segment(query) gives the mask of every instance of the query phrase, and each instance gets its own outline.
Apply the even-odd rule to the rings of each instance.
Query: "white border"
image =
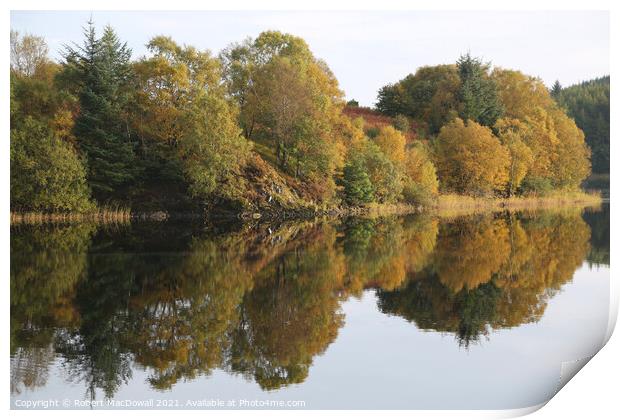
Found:
[[[611,10],[611,74],[617,67],[618,53],[615,48],[618,31],[620,2],[597,0],[582,1],[568,0],[561,1],[533,0],[508,1],[470,0],[466,2],[454,0],[419,0],[415,2],[403,0],[384,0],[380,2],[366,0],[348,1],[320,0],[295,2],[283,0],[228,0],[224,2],[206,2],[179,0],[172,2],[138,0],[130,2],[118,0],[96,1],[63,0],[51,2],[28,0],[17,1],[9,0],[1,20],[6,39],[1,48],[7,69],[8,65],[8,37],[10,21],[10,10],[127,10],[396,10],[400,9],[435,10]],[[233,418],[244,417],[277,419],[282,418],[313,418],[318,415],[322,417],[369,418],[385,417],[396,418],[503,418],[523,415],[536,411],[532,419],[581,419],[588,417],[595,419],[617,419],[620,415],[618,400],[618,387],[620,340],[616,333],[608,343],[558,395],[552,399],[544,409],[537,411],[540,406],[517,410],[493,411],[326,411],[301,411],[293,413],[284,411],[257,411],[253,412],[237,411],[183,411],[183,417],[218,418]],[[3,164],[0,170],[4,220],[9,221],[9,156],[8,137],[9,115],[9,72],[5,70],[2,74],[2,121],[5,141],[0,151]],[[7,353],[9,348],[9,255],[9,227],[6,223],[0,243],[4,284],[4,333],[1,337]],[[52,412],[10,411],[9,415],[21,418],[80,418],[86,417],[84,411],[67,412],[63,411]],[[126,411],[112,413],[116,417],[148,416],[152,418],[165,418],[177,414],[166,411],[152,411],[146,412]],[[618,309],[619,288],[615,282],[615,260],[611,269],[612,307],[610,318],[615,325]],[[9,365],[6,356],[2,371],[3,386],[0,392],[5,410],[9,410]],[[618,239],[618,227],[615,222],[616,211],[612,201],[611,214],[611,247],[615,250]],[[615,104],[619,103],[617,91],[612,89],[612,121],[618,121]],[[94,411],[87,415],[96,418],[108,418],[111,413]],[[611,151],[612,162],[616,162],[617,152],[612,140]],[[611,183],[611,196],[618,197],[616,183]],[[612,122],[611,135],[615,139],[616,128]],[[611,178],[615,179],[615,167],[611,164]],[[610,321],[610,334],[613,327]]]

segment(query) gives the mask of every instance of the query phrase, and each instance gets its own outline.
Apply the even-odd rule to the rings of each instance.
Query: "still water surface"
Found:
[[[17,226],[11,228],[11,407],[24,408],[26,402],[59,399],[62,408],[74,408],[92,401],[107,408],[105,401],[145,401],[174,408],[193,408],[194,404],[257,404],[255,400],[312,408],[501,409],[532,406],[550,399],[557,390],[563,362],[589,357],[602,346],[607,331],[609,300],[609,206],[598,210],[500,214],[445,218],[415,216],[244,226],[211,227],[170,223],[136,223],[126,226]]]

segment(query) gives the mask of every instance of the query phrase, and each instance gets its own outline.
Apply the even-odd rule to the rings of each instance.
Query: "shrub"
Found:
[[[533,193],[539,195],[544,195],[548,194],[553,191],[554,188],[551,179],[547,178],[540,177],[526,176],[521,185],[521,189],[523,193],[528,194]]]
[[[377,127],[370,127],[365,130],[365,133],[369,138],[373,139],[379,135],[380,131],[381,130]]]
[[[18,128],[11,130],[10,139],[10,164],[11,208],[17,210],[28,210],[58,212],[84,212],[93,209],[93,204],[90,200],[90,192],[86,182],[86,170],[82,161],[72,146],[54,137],[47,126],[30,118],[26,118],[23,124]]]
[[[394,117],[393,124],[394,128],[398,130],[403,133],[407,133],[410,129],[410,124],[408,119],[405,115],[399,114]]]

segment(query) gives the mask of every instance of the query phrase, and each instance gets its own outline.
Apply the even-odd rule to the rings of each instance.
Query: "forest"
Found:
[[[52,60],[43,37],[11,31],[10,122],[11,212],[86,213],[113,206],[139,211],[243,213],[333,209],[395,204],[429,207],[443,194],[506,198],[518,196],[537,197],[575,192],[591,172],[609,169],[609,77],[563,89],[558,84],[550,93],[541,80],[514,70],[498,68],[466,53],[453,64],[423,67],[379,91],[375,110],[361,107],[353,100],[348,102],[327,62],[315,57],[307,43],[294,35],[271,31],[231,44],[217,55],[158,35],[147,43],[148,54],[137,59],[109,25],[99,35],[93,22],[87,23],[82,41],[66,45],[59,63]]]
[[[557,81],[551,89],[551,94],[560,105],[567,110],[568,114],[585,133],[586,140],[592,152],[592,172],[603,174],[609,174],[610,146],[610,76],[605,76],[564,88]]]

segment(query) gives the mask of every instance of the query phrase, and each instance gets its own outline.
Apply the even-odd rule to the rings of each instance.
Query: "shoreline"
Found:
[[[590,192],[579,191],[568,193],[557,193],[539,197],[533,196],[525,196],[505,198],[480,198],[448,194],[440,196],[434,209],[437,214],[442,217],[446,217],[471,214],[507,211],[531,211],[572,208],[587,208],[600,206],[604,200],[600,191]]]
[[[574,208],[588,208],[600,206],[604,201],[600,192],[575,192],[566,194],[556,194],[540,197],[516,197],[504,198],[476,197],[447,194],[439,196],[435,203],[427,207],[404,204],[373,204],[361,207],[336,207],[323,210],[311,209],[273,210],[237,213],[227,212],[193,213],[157,211],[149,212],[132,212],[126,209],[118,210],[102,210],[90,213],[10,212],[10,225],[20,225],[82,223],[88,222],[100,224],[125,224],[133,222],[151,222],[184,221],[205,219],[231,221],[235,220],[245,222],[306,220],[318,217],[377,217],[394,215],[425,214],[441,217],[452,217],[486,213],[494,213],[506,211],[531,211]]]

